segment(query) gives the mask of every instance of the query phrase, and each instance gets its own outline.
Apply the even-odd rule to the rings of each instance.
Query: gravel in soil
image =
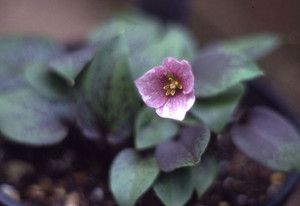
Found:
[[[108,170],[113,157],[118,150],[117,147],[109,149],[108,148],[113,146],[100,146],[75,134],[71,136],[59,145],[45,148],[34,148],[17,145],[1,140],[0,143],[2,149],[0,157],[0,189],[11,197],[28,205],[33,206],[83,206],[87,205],[92,206],[97,205],[112,206],[116,205],[108,186]],[[217,137],[213,137],[209,147],[209,152],[214,153],[218,160],[219,164],[219,173],[215,182],[203,197],[198,201],[195,193],[187,205],[194,206],[254,206],[276,193],[284,181],[285,174],[268,169],[258,164],[247,157],[233,146],[228,135],[224,135]],[[162,204],[155,195],[151,188],[143,197],[138,200],[137,205],[144,206],[158,206]]]

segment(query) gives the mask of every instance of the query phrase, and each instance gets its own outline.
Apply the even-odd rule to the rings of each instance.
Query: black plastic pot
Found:
[[[288,106],[283,98],[279,95],[284,93],[280,91],[279,93],[278,88],[274,88],[266,78],[260,78],[247,83],[247,93],[242,103],[251,106],[249,107],[258,105],[265,106],[273,109],[281,114],[287,118],[295,127],[300,133],[300,126],[299,121],[292,109],[292,108]],[[291,193],[292,193],[300,178],[300,174],[296,172],[291,172],[283,185],[276,195],[273,196],[264,203],[258,206],[281,206],[286,200]]]

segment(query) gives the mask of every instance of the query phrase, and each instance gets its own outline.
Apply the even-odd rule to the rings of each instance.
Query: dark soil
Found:
[[[108,170],[113,156],[118,152],[118,146],[98,145],[91,141],[81,137],[75,129],[66,140],[57,146],[42,148],[37,148],[27,147],[10,143],[2,139],[0,143],[1,147],[0,182],[2,190],[19,200],[27,205],[34,206],[53,205],[57,206],[64,205],[70,206],[83,205],[97,205],[112,206],[116,205],[110,192],[108,186]],[[195,193],[188,205],[197,206],[210,206],[247,205],[255,206],[276,192],[284,179],[284,175],[270,170],[256,163],[248,158],[236,149],[231,142],[228,135],[224,135],[219,137],[213,137],[209,147],[209,152],[213,152],[219,161],[219,174],[217,179],[214,184],[202,198],[197,200]],[[162,204],[151,190],[138,200],[137,205],[144,206],[158,206]],[[24,171],[20,170],[19,167],[25,167]]]

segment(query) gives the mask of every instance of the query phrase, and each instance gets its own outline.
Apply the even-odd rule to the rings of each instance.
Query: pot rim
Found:
[[[267,106],[272,108],[281,114],[290,121],[297,130],[300,131],[300,125],[299,120],[296,116],[296,113],[293,106],[290,102],[284,99],[279,95],[284,93],[284,91],[274,84],[274,83],[270,78],[266,77],[262,77],[246,82],[247,88],[264,98]],[[284,183],[276,194],[269,198],[264,202],[257,206],[281,206],[288,198],[295,188],[297,184],[300,179],[300,173],[295,171],[291,171],[288,175]]]

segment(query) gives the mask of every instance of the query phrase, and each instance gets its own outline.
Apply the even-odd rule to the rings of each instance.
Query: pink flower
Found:
[[[142,98],[146,105],[156,109],[156,113],[160,116],[165,118],[169,118],[179,120],[183,120],[187,111],[191,108],[195,101],[194,88],[194,78],[190,64],[186,60],[178,61],[173,58],[169,57],[163,60],[163,64],[161,66],[157,66],[147,72],[142,76],[134,81]]]

